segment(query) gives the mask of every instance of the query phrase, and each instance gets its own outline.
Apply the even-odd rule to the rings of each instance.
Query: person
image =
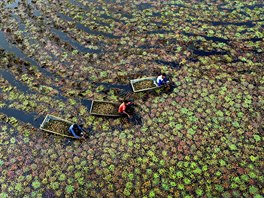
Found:
[[[157,85],[159,86],[168,85],[169,81],[167,80],[166,75],[167,74],[163,73],[157,77]]]
[[[84,135],[83,131],[84,133],[83,125],[72,124],[69,128],[69,131],[71,134],[72,135],[76,138],[80,138],[85,139]]]
[[[131,115],[127,112],[127,108],[134,103],[127,101],[129,100],[124,100],[122,104],[121,103],[118,109],[118,113],[123,116],[123,115],[127,115],[129,119],[130,117],[131,119]]]

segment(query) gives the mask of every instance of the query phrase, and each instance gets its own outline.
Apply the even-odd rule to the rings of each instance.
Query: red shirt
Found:
[[[118,112],[121,113],[126,110],[126,106],[125,103],[122,103],[119,107]]]
[[[127,106],[126,105],[124,102],[119,106],[118,112],[120,113],[124,113],[122,112],[125,111]],[[127,105],[132,103],[130,102],[128,102]]]

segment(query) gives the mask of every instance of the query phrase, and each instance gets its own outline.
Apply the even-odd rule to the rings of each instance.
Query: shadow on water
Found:
[[[90,34],[96,35],[100,35],[110,38],[114,39],[117,38],[121,38],[121,36],[116,36],[112,34],[103,32],[96,31],[92,30],[84,25],[80,23],[76,22],[74,23],[76,23],[76,27],[79,29],[84,31]],[[68,21],[72,21],[70,22],[75,21],[70,17],[61,13],[56,14],[61,18]]]
[[[22,92],[27,93],[33,93],[28,87],[21,82],[15,79],[15,76],[9,72],[5,70],[0,70],[0,76],[1,76],[6,80],[13,86],[15,87]]]
[[[155,60],[155,62],[162,65],[166,65],[171,67],[172,68],[176,69],[180,69],[180,67],[179,63],[175,62],[172,62],[160,60]]]
[[[247,8],[251,10],[255,9],[256,8],[263,8],[264,6],[264,4],[256,4],[252,5],[247,5],[241,8],[243,8],[243,9]]]
[[[25,123],[29,123],[36,128],[40,128],[39,127],[42,122],[42,120],[45,118],[42,116],[38,116],[38,114],[36,113],[25,113],[24,111],[10,108],[0,108],[0,112],[4,114],[9,117],[13,117],[20,121]]]
[[[194,49],[192,52],[196,55],[200,56],[204,56],[217,55],[224,55],[228,53],[224,51],[208,51],[198,50]]]
[[[80,100],[82,105],[86,106],[88,110],[90,110],[92,102],[92,100],[84,99],[82,99]]]
[[[101,86],[101,85],[105,87],[103,88],[110,89],[120,89],[126,92],[132,92],[132,89],[130,84],[123,85],[121,84],[115,84],[105,83],[101,82],[103,83],[95,83],[96,86]]]
[[[167,34],[175,32],[174,31],[161,29],[159,30],[155,30],[146,32],[146,34]]]
[[[204,35],[200,35],[186,32],[182,32],[183,35],[190,36],[199,36],[205,38],[207,40],[211,40],[215,42],[220,42],[227,43],[230,41],[227,39],[222,38],[211,36],[213,37],[211,37]]]
[[[214,26],[222,26],[220,25],[224,26],[229,25],[241,26],[245,26],[250,27],[250,28],[255,26],[252,21],[242,22],[229,22],[219,21],[215,21],[210,23]]]
[[[125,24],[126,22],[124,20],[118,19],[106,14],[102,14],[99,16],[105,19],[108,19],[118,22]]]
[[[137,113],[136,113],[131,117],[133,118],[129,118],[129,122],[130,122],[134,125],[138,125],[142,126],[143,124],[143,120],[141,116]]]
[[[142,11],[146,9],[149,9],[153,7],[153,5],[149,3],[142,3],[138,5],[137,4],[137,8]]]
[[[25,61],[31,63],[29,64],[37,66],[40,72],[44,75],[48,76],[52,76],[52,74],[46,70],[42,68],[41,67],[36,61],[31,58],[30,58],[23,53],[23,51],[11,44],[6,38],[4,34],[4,32],[0,31],[0,48],[1,48],[10,53],[16,54],[15,55],[15,56]]]

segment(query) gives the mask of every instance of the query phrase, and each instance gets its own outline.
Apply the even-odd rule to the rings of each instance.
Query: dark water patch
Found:
[[[87,107],[88,110],[90,110],[92,102],[92,100],[82,99],[81,100],[81,104]]]
[[[67,21],[74,21],[72,18],[66,15],[61,13],[57,13],[58,16],[63,19]]]
[[[255,42],[262,41],[264,38],[250,38],[248,39],[243,39],[243,41],[250,41]]]
[[[25,123],[29,123],[36,128],[39,128],[40,124],[41,124],[43,119],[44,119],[44,116],[38,116],[38,114],[36,113],[27,113],[21,110],[14,109],[10,108],[0,108],[0,112],[8,116],[9,117],[13,117],[20,121]]]
[[[212,36],[212,37],[207,36],[203,35],[201,35],[185,32],[183,32],[181,33],[187,36],[199,36],[205,38],[207,40],[211,40],[215,42],[220,42],[227,43],[230,41],[227,39],[221,38]]]
[[[88,48],[85,47],[75,40],[71,38],[65,33],[57,29],[53,28],[52,27],[51,32],[58,36],[61,40],[69,44],[79,51],[85,53],[99,53],[102,51],[100,50],[96,50]]]
[[[147,9],[149,9],[153,7],[152,4],[148,3],[142,3],[138,5],[137,4],[137,9],[141,11]]]
[[[34,2],[33,4],[32,0],[27,0],[27,2],[28,6],[32,6],[30,8],[34,9],[33,10],[33,15],[37,17],[42,16],[40,11],[38,10],[34,7]]]
[[[133,114],[133,115],[130,119],[129,117],[129,122],[133,124],[134,125],[138,125],[142,126],[144,122],[143,121],[142,117],[137,113]]]
[[[32,39],[32,36],[29,34],[30,33],[25,31],[26,27],[26,26],[17,15],[13,14],[12,17],[16,19],[18,23],[18,28],[22,33],[23,36],[29,38],[28,40],[30,45],[38,44],[37,43],[37,41]]]
[[[250,70],[239,70],[241,71],[237,71],[237,73],[242,74],[250,74],[254,71]]]
[[[165,34],[172,33],[175,31],[161,29],[159,30],[155,30],[146,32],[146,34]]]
[[[186,5],[177,3],[165,3],[165,4],[170,6],[175,7],[188,8]]]
[[[157,46],[146,45],[142,45],[137,48],[146,49],[160,49],[161,47],[157,45]]]
[[[166,65],[171,67],[172,68],[176,69],[180,69],[180,67],[179,63],[175,62],[172,62],[160,60],[155,60],[155,62],[162,65]]]
[[[0,70],[0,76],[4,76],[2,77],[7,80],[11,85],[15,87],[20,91],[24,93],[30,94],[34,94],[37,93],[31,90],[30,89],[30,88],[18,80],[16,80],[15,76],[13,74],[6,70]],[[58,95],[53,96],[54,99],[57,99],[65,102],[66,100],[67,102],[67,98],[65,98],[65,97],[61,95],[61,90],[60,92],[59,90]],[[53,89],[57,89],[59,88],[53,85],[52,87]]]
[[[102,14],[99,16],[105,19],[108,19],[118,22],[125,24],[127,23],[123,20],[119,19],[118,19],[106,14]]]
[[[245,8],[252,10],[256,8],[263,8],[264,6],[264,4],[255,4],[253,5],[247,5],[242,7],[242,9],[246,9]]]
[[[110,38],[121,38],[121,36],[116,36],[112,34],[104,32],[100,32],[98,31],[92,30],[84,25],[78,22],[74,22],[76,23],[76,27],[81,30],[90,34],[96,35],[100,35]],[[75,20],[70,17],[61,13],[56,14],[61,18],[68,21],[72,21],[71,22]]]
[[[191,51],[196,55],[201,56],[219,55],[224,55],[228,53],[225,51],[206,51],[194,49],[194,50]]]
[[[92,30],[89,28],[80,23],[76,23],[76,26],[77,28],[82,30],[90,34],[96,35],[100,35],[110,38],[114,39],[123,37],[121,36],[116,36],[112,34],[103,32],[96,31]]]
[[[81,3],[77,1],[73,0],[68,1],[73,5],[82,9],[86,11],[90,10],[89,9],[89,7],[85,6]]]
[[[17,88],[19,90],[24,93],[33,93],[28,87],[21,82],[15,79],[15,76],[8,71],[6,70],[0,70],[0,76],[1,76],[6,80],[13,86]]]
[[[152,12],[152,17],[161,17],[162,16],[161,12]],[[158,24],[156,25],[161,24],[165,24],[162,22],[153,22]]]
[[[212,22],[210,23],[214,26],[219,26],[223,25],[221,26],[229,25],[242,26],[246,26],[250,28],[254,27],[255,25],[252,21],[242,22],[230,22],[218,21],[214,21],[216,22]]]
[[[223,11],[232,12],[237,9],[233,8],[229,8],[225,7],[227,5],[225,4],[221,4],[217,6],[217,8],[219,11]]]
[[[23,51],[16,47],[7,40],[3,32],[1,30],[0,32],[0,48],[1,48],[10,53],[16,54],[15,55],[15,56],[25,61],[25,62],[29,62],[32,66],[37,66],[40,72],[44,75],[48,76],[52,76],[52,74],[46,70],[41,67],[34,59],[30,58],[26,55],[23,52]]]
[[[95,83],[96,86],[104,86],[105,90],[116,89],[122,90],[124,92],[132,92],[132,89],[130,84],[126,85],[116,84],[105,83],[101,82],[103,83]]]

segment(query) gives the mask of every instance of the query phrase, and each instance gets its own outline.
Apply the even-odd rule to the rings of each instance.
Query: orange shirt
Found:
[[[121,113],[126,110],[126,106],[125,103],[122,103],[119,107],[118,112]]]

